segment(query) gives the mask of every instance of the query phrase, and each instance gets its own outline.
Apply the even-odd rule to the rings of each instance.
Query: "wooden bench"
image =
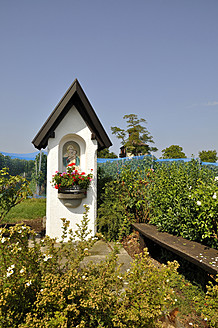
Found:
[[[213,249],[199,243],[187,240],[181,237],[171,235],[165,232],[159,232],[155,226],[147,224],[141,223],[134,223],[133,225],[134,229],[138,231],[140,235],[140,242],[144,248],[146,245],[143,238],[145,237],[150,240],[164,248],[178,255],[188,261],[196,265],[201,268],[208,273],[214,275],[218,274],[218,250]]]

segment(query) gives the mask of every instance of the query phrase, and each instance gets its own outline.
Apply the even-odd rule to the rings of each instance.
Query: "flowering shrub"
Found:
[[[62,188],[67,187],[73,187],[78,186],[82,189],[88,189],[89,186],[93,176],[91,172],[87,175],[86,176],[85,172],[80,173],[75,167],[75,163],[72,163],[67,166],[66,172],[61,173],[61,172],[56,171],[55,175],[52,176],[52,183],[55,188],[59,190]]]
[[[210,281],[208,287],[207,285],[207,289],[204,306],[202,309],[202,314],[203,318],[205,318],[210,322],[211,326],[216,328],[218,325],[218,274],[216,277],[216,284],[213,285]]]
[[[34,232],[25,226],[18,225],[9,229],[1,229],[0,234],[0,328],[14,328],[75,327],[82,328],[89,327],[93,328],[100,327],[160,327],[158,321],[162,314],[172,309],[176,303],[175,296],[168,282],[172,274],[176,272],[177,263],[170,263],[160,270],[152,264],[147,252],[136,257],[130,269],[124,274],[120,273],[120,268],[117,264],[116,249],[105,260],[98,264],[81,265],[81,261],[88,255],[88,251],[95,242],[94,238],[89,238],[87,212],[87,206],[83,220],[75,233],[69,231],[70,239],[66,241],[69,223],[63,219],[63,233],[61,242],[57,244],[55,240],[46,236],[43,240],[37,240]]]
[[[116,180],[106,183],[104,189],[104,193],[101,197],[101,203],[98,209],[98,229],[108,240],[115,240],[129,234],[131,230],[131,222],[148,222],[157,226],[160,231],[164,231],[191,240],[193,240],[218,249],[218,222],[217,218],[218,208],[218,177],[215,177],[216,172],[210,168],[204,166],[200,166],[198,162],[194,160],[188,163],[180,163],[176,162],[168,164],[161,164],[155,165],[154,171],[144,166],[144,169],[136,168],[133,170],[128,166],[124,166]]]

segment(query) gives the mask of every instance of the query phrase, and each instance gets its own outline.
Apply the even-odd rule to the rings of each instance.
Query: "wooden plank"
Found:
[[[213,249],[199,243],[192,241],[187,240],[181,237],[171,235],[165,232],[159,232],[155,226],[147,224],[141,223],[134,223],[133,226],[139,232],[141,236],[144,236],[149,239],[174,253],[200,267],[207,272],[214,275],[218,274],[218,250]]]

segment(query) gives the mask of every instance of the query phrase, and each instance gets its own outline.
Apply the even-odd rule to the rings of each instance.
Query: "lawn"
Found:
[[[46,214],[46,199],[40,198],[31,198],[24,200],[24,201],[13,208],[10,211],[2,223],[15,223],[24,220],[33,220],[35,219],[44,217]]]

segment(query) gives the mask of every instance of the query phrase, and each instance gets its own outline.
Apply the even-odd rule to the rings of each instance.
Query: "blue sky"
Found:
[[[36,151],[31,141],[75,78],[78,79],[113,143],[111,150],[118,154],[120,143],[111,133],[110,126],[126,127],[123,115],[133,113],[147,120],[147,127],[154,139],[155,145],[159,150],[157,156],[161,156],[161,150],[173,144],[181,145],[187,156],[197,155],[200,150],[218,149],[218,0],[112,0],[108,1],[104,0],[39,0],[35,1],[23,0],[0,0],[0,102],[0,151],[18,153],[27,153]]]

